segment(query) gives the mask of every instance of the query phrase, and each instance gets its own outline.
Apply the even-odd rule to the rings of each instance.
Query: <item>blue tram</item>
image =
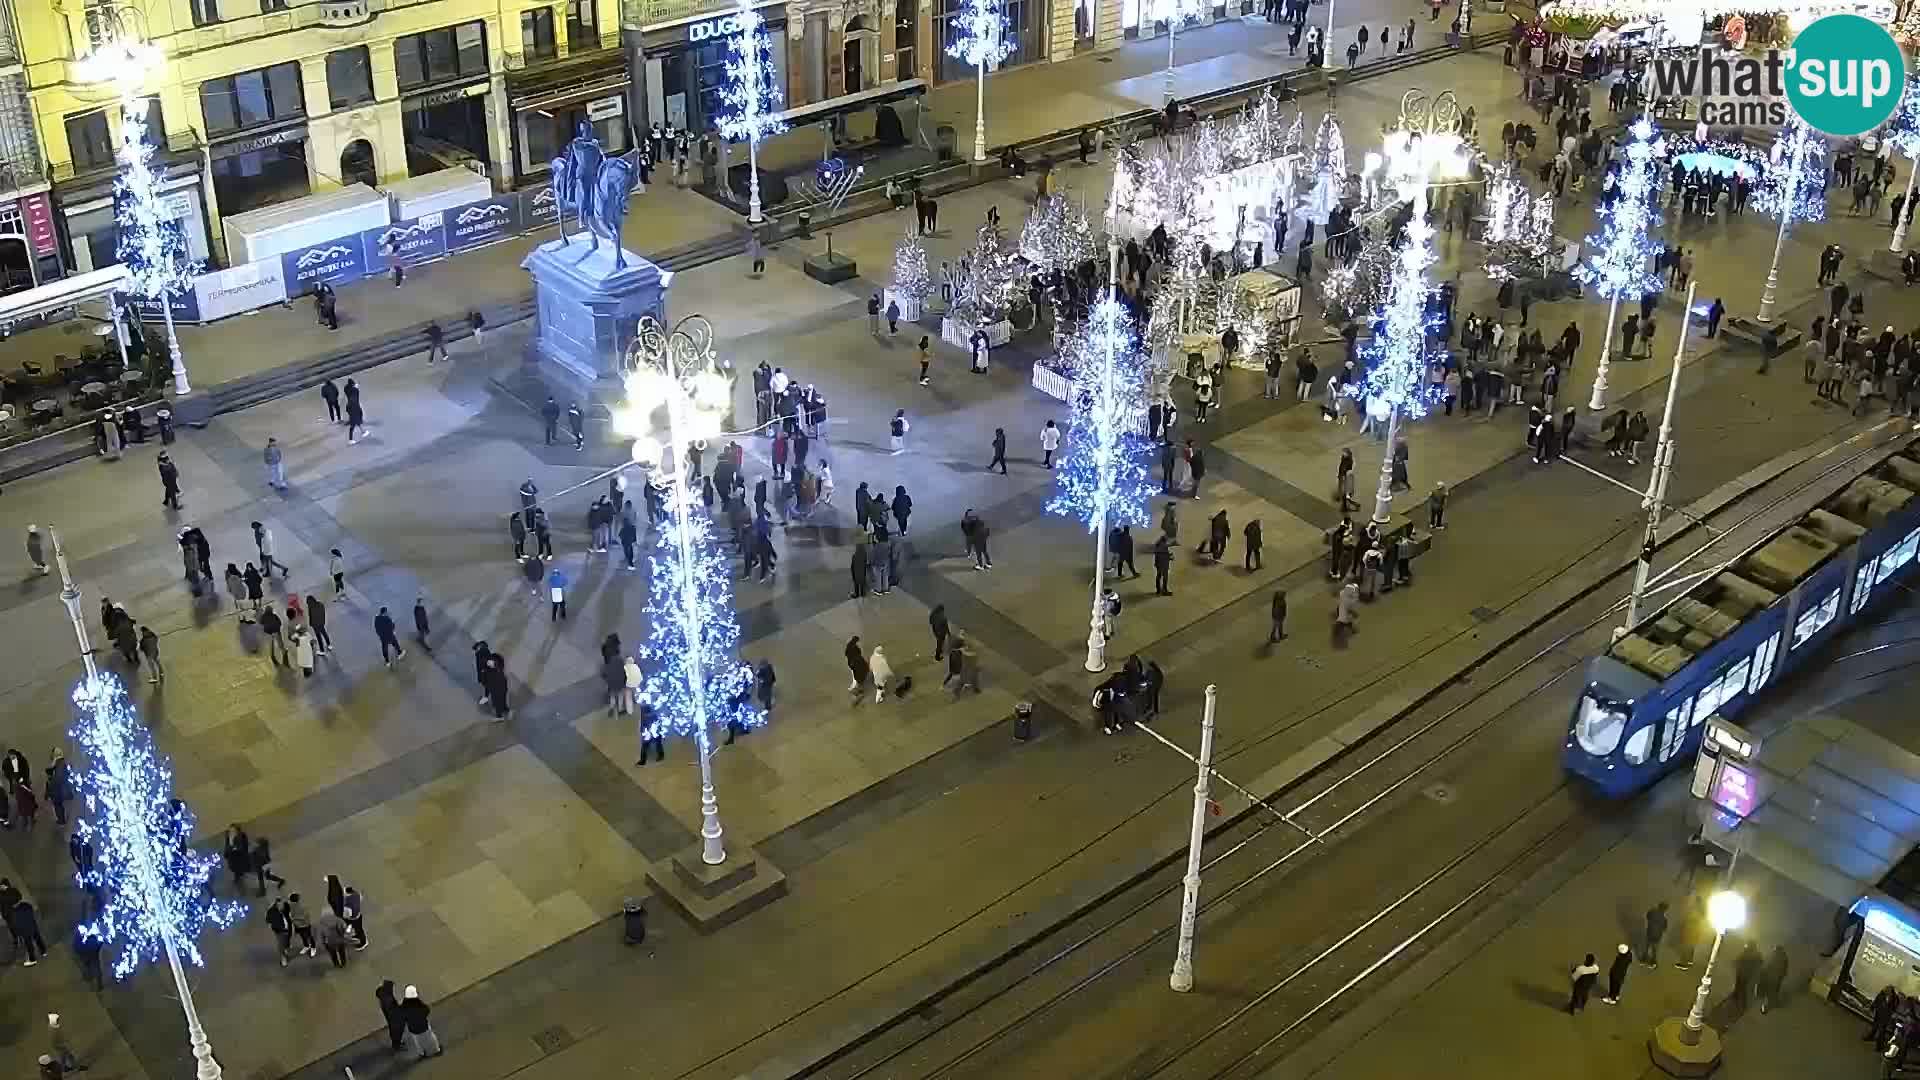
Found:
[[[1565,767],[1614,797],[1645,789],[1669,771],[1692,763],[1709,714],[1733,720],[1759,692],[1813,654],[1821,643],[1894,591],[1893,583],[1912,572],[1920,544],[1920,436],[1898,440],[1866,474],[1641,621],[1591,662],[1562,753]]]

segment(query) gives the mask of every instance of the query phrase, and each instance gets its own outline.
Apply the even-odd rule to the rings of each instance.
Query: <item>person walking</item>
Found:
[[[315,927],[319,941],[336,969],[344,969],[347,962],[347,947],[350,939],[346,922],[341,916],[330,909],[322,912]]]
[[[996,428],[992,441],[993,457],[987,468],[990,473],[997,464],[1002,475],[1007,475],[1006,449],[1007,445],[1007,439],[1003,428]],[[43,561],[41,567],[41,572],[46,573]],[[30,531],[30,544],[32,535]]]
[[[547,580],[550,608],[550,621],[555,622],[564,620],[567,616],[566,601],[567,575],[556,566],[550,573]]]
[[[282,619],[270,604],[259,610],[258,622],[268,647],[270,661],[276,666],[291,665],[283,630]]]
[[[1729,998],[1743,1013],[1751,1003],[1756,985],[1765,961],[1754,943],[1750,939],[1734,962],[1735,984]]]
[[[930,385],[929,371],[933,354],[930,344],[930,336],[924,334],[919,342],[916,352],[919,368],[919,385],[924,386]]]
[[[394,659],[404,659],[406,652],[397,637],[395,622],[385,606],[380,606],[373,621],[373,627],[380,644],[383,662],[389,669]]]
[[[295,892],[287,896],[285,907],[288,921],[294,933],[300,940],[299,951],[301,955],[311,957],[317,955],[316,939],[311,916],[303,902],[301,894]]]
[[[264,917],[266,923],[275,936],[280,963],[283,968],[287,966],[293,953],[292,941],[293,931],[290,913],[287,901],[283,898],[276,897],[269,905]]]
[[[288,488],[286,477],[282,450],[275,437],[269,436],[263,452],[263,457],[268,485],[273,489],[284,492]]]
[[[423,596],[417,596],[413,611],[413,619],[416,632],[416,639],[423,649],[431,655],[432,651],[430,643],[431,630],[428,610],[425,605]]]
[[[487,659],[483,684],[486,694],[486,700],[495,722],[504,722],[510,714],[509,687],[504,658],[499,652],[491,652]]]
[[[1271,625],[1268,643],[1273,644],[1284,640],[1287,636],[1284,629],[1288,605],[1285,590],[1276,590],[1272,598],[1270,612]]]
[[[1607,991],[1601,1000],[1610,1005],[1618,1004],[1633,959],[1630,945],[1623,943],[1618,945],[1616,954],[1607,972]]]
[[[301,671],[303,678],[311,678],[315,669],[317,653],[312,634],[305,625],[296,625],[289,633],[293,665]]]
[[[1209,521],[1209,537],[1206,551],[1216,565],[1220,562],[1225,552],[1230,534],[1230,525],[1227,512],[1223,507]]]
[[[1668,929],[1668,903],[1662,900],[1646,912],[1645,919],[1645,928],[1641,961],[1648,967],[1657,967],[1659,946]]]
[[[1045,468],[1053,469],[1053,457],[1061,442],[1061,433],[1054,420],[1050,419],[1045,422],[1040,435],[1040,441],[1043,452],[1043,464]]]
[[[1584,960],[1570,971],[1570,995],[1565,1010],[1571,1015],[1583,1011],[1599,975],[1599,969],[1594,954],[1586,954]]]
[[[879,322],[881,311],[881,299],[879,293],[873,293],[867,303],[867,313],[870,335],[877,338],[879,334]]]
[[[36,525],[30,524],[27,529],[25,549],[37,574],[44,576],[50,572],[46,556],[43,539]]]
[[[888,686],[893,678],[893,672],[881,646],[875,646],[868,660],[868,665],[875,691],[875,704],[884,702]]]
[[[574,402],[569,404],[566,414],[569,431],[573,438],[576,451],[584,451],[584,415],[578,403]]]
[[[859,694],[873,674],[861,645],[859,637],[855,635],[849,639],[844,651],[845,659],[852,679],[848,688],[849,693]]]
[[[340,405],[340,391],[330,377],[322,385],[320,392],[327,410],[329,422],[335,424],[341,423],[342,413]]]
[[[1354,498],[1355,482],[1354,474],[1355,464],[1351,448],[1343,448],[1336,467],[1336,492],[1342,513],[1356,510],[1360,507]]]
[[[271,529],[260,521],[252,521],[251,526],[261,562],[261,569],[267,578],[273,578],[276,567],[282,577],[290,573],[290,568],[276,558],[274,537]]]
[[[266,896],[266,881],[273,880],[277,891],[285,886],[287,880],[274,873],[271,868],[273,860],[269,839],[263,836],[254,836],[253,841],[253,849],[249,861],[257,882],[257,896]]]
[[[1116,577],[1136,578],[1141,576],[1135,564],[1135,545],[1130,526],[1123,525],[1113,530],[1109,536],[1109,551],[1113,561],[1113,572]]]
[[[1433,490],[1430,494],[1427,501],[1429,516],[1429,528],[1436,531],[1445,529],[1444,519],[1449,492],[1447,485],[1443,482],[1436,482]]]
[[[1776,944],[1766,960],[1757,978],[1756,991],[1761,1012],[1765,1014],[1771,1005],[1781,1003],[1783,988],[1788,973],[1789,959],[1784,946]]]
[[[161,682],[166,675],[160,656],[160,644],[158,636],[150,626],[140,628],[139,649],[146,659],[149,667],[148,683],[155,684]]]
[[[1244,569],[1250,572],[1263,569],[1262,550],[1263,542],[1261,522],[1256,519],[1251,521],[1244,527],[1243,534],[1246,548],[1243,561]]]
[[[760,277],[764,274],[766,261],[764,244],[758,232],[750,229],[746,253],[751,263],[750,275],[756,278]]]
[[[425,331],[428,345],[427,354],[427,364],[432,365],[438,360],[448,360],[448,355],[444,341],[444,332],[436,321],[429,321]]]
[[[396,996],[395,983],[390,979],[385,979],[377,987],[374,995],[381,1011],[386,1028],[391,1050],[398,1054],[403,1048],[403,1039],[406,1029],[405,1017]]]
[[[910,424],[906,417],[904,409],[898,409],[889,423],[889,431],[890,453],[897,456],[905,450],[904,440],[910,428]]]
[[[934,659],[937,663],[942,660],[946,651],[950,629],[950,625],[944,604],[936,604],[929,614],[929,625],[935,644]]]
[[[341,599],[345,593],[344,579],[346,570],[346,566],[341,549],[337,547],[330,549],[329,560],[329,573],[333,586],[335,600]]]
[[[158,475],[163,487],[162,506],[179,511],[181,507],[178,469],[166,451],[161,451],[156,460]]]
[[[898,528],[900,536],[905,537],[908,533],[908,525],[913,506],[912,500],[903,485],[896,485],[894,496],[890,508]]]
[[[411,1045],[417,1058],[422,1059],[443,1054],[443,1048],[437,1035],[433,1030],[430,1022],[431,1008],[421,997],[418,988],[409,984],[404,990],[400,1008]]]
[[[307,622],[313,638],[315,651],[320,655],[325,655],[331,652],[333,646],[326,627],[326,607],[316,595],[309,594],[306,599]]]
[[[347,414],[347,424],[349,431],[348,444],[352,445],[357,443],[359,430],[365,426],[365,420],[364,411],[356,392],[348,397],[346,410]]]

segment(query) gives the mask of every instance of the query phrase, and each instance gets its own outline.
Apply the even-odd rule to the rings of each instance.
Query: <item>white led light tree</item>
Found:
[[[1913,214],[1913,202],[1916,191],[1916,178],[1920,176],[1920,75],[1908,77],[1899,106],[1888,124],[1883,136],[1893,148],[1908,160],[1909,172],[1903,199],[1895,216],[1889,250],[1895,253],[1904,253],[1909,229],[1908,223]]]
[[[784,95],[776,84],[771,35],[765,28],[765,20],[749,0],[740,0],[733,15],[737,28],[729,40],[729,53],[718,128],[724,138],[749,144],[749,223],[756,224],[763,222],[758,169],[758,147],[761,141],[787,130],[787,125],[776,118]]]
[[[1587,257],[1575,271],[1576,277],[1608,300],[1609,306],[1589,408],[1598,413],[1606,408],[1613,336],[1619,304],[1623,298],[1634,299],[1662,288],[1661,278],[1652,268],[1652,259],[1661,247],[1651,234],[1661,221],[1653,207],[1666,148],[1649,119],[1642,117],[1630,126],[1625,163],[1620,167],[1609,201],[1598,211],[1600,230],[1586,239]]]
[[[953,19],[954,39],[947,49],[947,54],[976,68],[976,117],[973,160],[977,165],[986,163],[986,126],[984,106],[984,78],[988,70],[995,69],[1015,51],[1015,45],[1008,32],[1008,20],[998,0],[964,0],[964,5]]]
[[[1752,204],[1763,213],[1777,217],[1779,222],[1774,253],[1765,282],[1756,321],[1763,324],[1771,324],[1777,295],[1780,262],[1786,238],[1794,221],[1819,221],[1824,219],[1826,207],[1825,177],[1826,167],[1826,147],[1823,137],[1793,115],[1777,134],[1769,156],[1769,164]]]

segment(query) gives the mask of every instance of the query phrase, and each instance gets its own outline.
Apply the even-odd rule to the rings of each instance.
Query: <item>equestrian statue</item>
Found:
[[[604,234],[614,247],[614,269],[624,269],[621,233],[630,195],[637,177],[635,165],[626,158],[607,158],[589,124],[584,121],[579,124],[577,135],[568,145],[565,154],[553,159],[550,167],[560,218],[562,240],[566,241],[565,214],[571,210],[591,239],[590,253],[597,250],[598,240]]]

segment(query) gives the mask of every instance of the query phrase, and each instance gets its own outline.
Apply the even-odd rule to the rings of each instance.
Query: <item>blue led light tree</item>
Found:
[[[1650,120],[1643,116],[1630,126],[1625,162],[1608,181],[1611,187],[1603,201],[1600,230],[1584,241],[1590,254],[1575,270],[1576,277],[1608,300],[1608,311],[1589,408],[1597,412],[1606,409],[1612,343],[1620,301],[1660,290],[1664,284],[1651,264],[1661,245],[1651,235],[1662,219],[1652,206],[1659,190],[1660,169],[1667,149]]]
[[[731,141],[746,141],[749,149],[749,222],[756,225],[763,221],[756,154],[760,141],[785,131],[788,126],[776,118],[784,95],[774,81],[775,68],[771,36],[765,27],[765,20],[749,0],[740,0],[733,16],[737,28],[729,40],[729,56],[721,98],[723,105],[717,126],[722,136]]]
[[[1153,491],[1148,467],[1152,448],[1132,429],[1145,413],[1151,377],[1150,360],[1123,305],[1110,295],[1093,306],[1085,325],[1071,342],[1072,380],[1068,399],[1074,412],[1056,479],[1056,492],[1046,505],[1049,513],[1081,518],[1097,539],[1086,669],[1094,673],[1105,669],[1105,637],[1104,573],[1107,559],[1106,536],[1109,527],[1148,525]]]
[[[1916,189],[1916,178],[1920,178],[1920,74],[1907,79],[1900,103],[1881,136],[1909,161],[1909,175],[1905,191],[1896,213],[1889,250],[1897,254],[1904,253]]]
[[[976,68],[976,121],[973,159],[977,165],[987,161],[986,150],[984,104],[984,75],[991,68],[995,68],[1014,52],[1015,45],[1008,33],[1008,20],[998,0],[965,0],[964,5],[952,20],[954,39],[947,47],[946,54]]]
[[[116,949],[111,968],[116,979],[126,979],[146,963],[166,959],[186,1018],[198,1080],[220,1080],[221,1072],[196,1011],[181,960],[199,967],[205,962],[197,941],[205,929],[230,927],[246,914],[246,904],[213,898],[207,884],[219,865],[218,857],[189,848],[195,822],[190,810],[174,796],[172,769],[139,719],[118,676],[97,670],[77,589],[57,534],[51,538],[64,589],[61,595],[76,634],[86,675],[72,695],[80,714],[69,733],[81,754],[73,779],[83,809],[75,827],[95,851],[92,871],[75,879],[96,901],[82,933]]]
[[[1779,266],[1787,236],[1793,221],[1821,221],[1825,214],[1825,144],[1823,138],[1792,113],[1777,135],[1769,156],[1769,165],[1752,202],[1761,212],[1779,218],[1774,255],[1766,278],[1756,320],[1763,324],[1771,323],[1777,293]]]
[[[732,398],[732,381],[713,353],[711,328],[703,317],[693,314],[668,331],[649,318],[643,319],[630,353],[625,402],[615,413],[616,428],[634,437],[633,460],[653,467],[648,480],[661,494],[668,517],[649,562],[648,637],[639,654],[649,672],[640,697],[654,712],[652,724],[639,732],[642,739],[674,734],[694,739],[701,766],[702,860],[712,866],[727,858],[710,765],[714,732],[730,726],[745,729],[763,726],[767,717],[752,701],[753,670],[738,657],[739,629],[734,607],[730,564],[715,543],[708,517],[687,478],[682,452],[693,443],[719,439]],[[667,414],[667,439],[663,444],[644,435],[651,416],[662,408]]]

